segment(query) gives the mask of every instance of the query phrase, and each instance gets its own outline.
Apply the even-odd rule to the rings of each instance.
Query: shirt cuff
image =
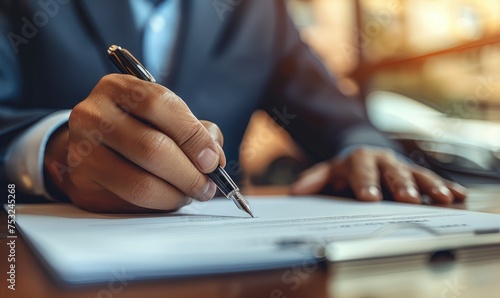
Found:
[[[43,196],[50,200],[54,200],[45,188],[44,179],[44,156],[47,143],[51,135],[55,130],[68,121],[71,110],[63,110],[51,114],[43,118],[29,128],[16,139],[14,141],[9,148],[7,153],[6,166],[7,177],[22,191],[30,195]]]

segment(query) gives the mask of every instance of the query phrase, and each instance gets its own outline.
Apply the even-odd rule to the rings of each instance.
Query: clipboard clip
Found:
[[[496,244],[500,245],[500,228],[495,228],[477,229],[469,231],[448,232],[444,233],[434,228],[416,223],[397,223],[384,226],[367,236],[363,236],[347,237],[340,239],[334,237],[320,238],[297,238],[281,239],[275,243],[281,249],[305,250],[305,252],[319,260],[326,260],[330,262],[334,262],[377,258],[406,255],[420,253],[429,253],[434,254],[437,252],[451,250],[464,247],[481,245]],[[414,237],[396,238],[386,237],[404,230],[418,230],[426,233],[431,237]],[[474,239],[474,241],[469,241],[469,239]]]

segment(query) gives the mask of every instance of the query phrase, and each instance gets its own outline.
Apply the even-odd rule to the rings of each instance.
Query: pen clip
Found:
[[[108,49],[108,54],[111,60],[116,67],[123,73],[127,73],[135,76],[140,79],[151,82],[156,83],[155,79],[147,69],[127,50],[115,45],[111,45]]]

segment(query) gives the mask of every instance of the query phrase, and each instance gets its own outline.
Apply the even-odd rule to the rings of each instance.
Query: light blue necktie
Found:
[[[143,45],[144,63],[146,67],[156,79],[160,83],[166,79],[168,75],[167,69],[171,59],[175,41],[177,36],[179,26],[180,14],[180,0],[149,0],[154,7],[144,25],[144,34]]]

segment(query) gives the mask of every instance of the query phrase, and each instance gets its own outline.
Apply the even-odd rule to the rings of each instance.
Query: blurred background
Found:
[[[487,179],[490,183],[499,177],[497,168],[500,149],[500,1],[496,0],[288,0],[289,11],[303,38],[324,62],[337,79],[336,83],[342,92],[355,96],[365,104],[370,119],[375,126],[401,141],[414,161],[430,167],[444,175],[449,171]],[[265,148],[258,160],[241,160],[251,184],[288,184],[296,178],[296,174],[307,165],[307,159],[291,142],[285,133],[273,133],[271,138],[268,134],[277,130],[268,128],[271,124],[265,113],[256,113],[247,132],[248,141],[245,145]]]

